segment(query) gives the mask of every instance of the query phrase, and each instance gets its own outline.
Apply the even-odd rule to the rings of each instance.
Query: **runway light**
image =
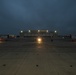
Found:
[[[39,37],[38,39],[37,37],[37,42],[40,43],[42,43],[42,39]]]
[[[54,32],[57,33],[56,29]]]
[[[45,31],[48,33],[48,30]]]
[[[37,31],[40,32],[40,30]]]
[[[21,29],[21,33],[23,33],[23,31]]]
[[[32,30],[28,30],[29,34],[31,31]]]

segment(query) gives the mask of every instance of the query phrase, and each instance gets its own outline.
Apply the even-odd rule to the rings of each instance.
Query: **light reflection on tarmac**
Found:
[[[36,40],[36,38],[29,38],[21,39],[23,38],[19,39],[20,38],[13,40],[7,41],[4,43],[0,43],[0,75],[76,75],[76,43],[71,42],[67,41],[55,40],[52,42],[50,36],[49,38],[45,38],[44,36],[42,43],[38,43]]]
[[[6,41],[0,41],[0,44],[4,43]]]

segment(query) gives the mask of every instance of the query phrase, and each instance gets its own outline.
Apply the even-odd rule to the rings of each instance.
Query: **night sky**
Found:
[[[0,0],[0,34],[6,34],[10,33],[11,34],[18,34],[20,30],[24,30],[33,29],[31,30],[38,29],[47,29],[53,31],[51,30],[56,30],[61,34],[71,34],[75,35],[76,33],[76,0]]]

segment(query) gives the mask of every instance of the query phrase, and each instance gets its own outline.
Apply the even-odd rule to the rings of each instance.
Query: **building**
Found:
[[[21,38],[22,37],[29,36],[52,36],[50,37],[57,36],[58,35],[57,31],[53,31],[45,30],[29,30],[25,31],[21,30],[20,33]]]

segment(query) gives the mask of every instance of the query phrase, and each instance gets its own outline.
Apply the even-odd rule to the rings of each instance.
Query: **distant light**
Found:
[[[23,33],[23,31],[21,29],[21,33]]]
[[[40,38],[37,38],[37,41],[39,44],[42,43],[42,38],[38,37]]]
[[[41,42],[41,38],[38,38],[38,41]]]
[[[28,30],[29,34],[31,31],[32,30]]]
[[[48,30],[45,31],[48,33]]]
[[[40,30],[37,31],[40,32]]]
[[[54,32],[57,33],[56,29]]]

